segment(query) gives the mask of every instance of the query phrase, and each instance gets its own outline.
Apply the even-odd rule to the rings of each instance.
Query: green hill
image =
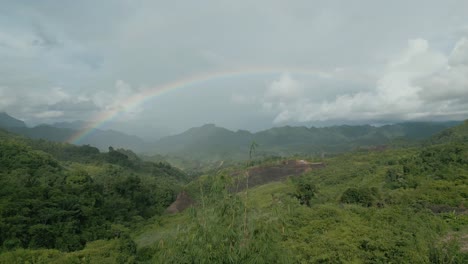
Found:
[[[274,157],[219,168],[193,179],[166,163],[145,162],[129,150],[109,148],[109,152],[102,153],[94,147],[25,139],[0,130],[0,263],[468,263],[468,147],[466,123],[441,132],[422,145],[389,149],[353,151],[325,158],[296,157],[295,161],[290,158]],[[164,212],[180,190],[188,200],[194,201],[194,206],[174,215]],[[364,126],[357,128],[344,127],[325,130],[351,138],[361,137],[367,130],[369,136],[376,128]],[[220,132],[233,136],[232,132],[211,126],[189,132],[202,140],[204,128],[212,131],[211,138]],[[281,139],[288,136],[284,129],[268,131]],[[307,133],[311,129],[301,127],[290,140]]]
[[[202,177],[186,186],[186,191],[196,202],[197,206],[179,214],[161,217],[138,230],[134,236],[139,249],[140,259],[153,263],[180,263],[197,262],[230,263],[466,263],[468,259],[468,219],[467,215],[468,195],[468,140],[458,142],[448,141],[443,144],[394,149],[377,152],[353,152],[323,159],[325,167],[311,170],[301,176],[278,182],[272,182],[235,194],[230,192],[233,182],[230,176],[233,171],[243,170],[243,167],[230,168]],[[244,181],[248,180],[249,171],[278,167],[285,162],[280,159],[265,162],[246,169]],[[463,131],[462,125],[452,129]]]
[[[82,140],[81,144],[89,144],[106,151],[109,146],[115,146],[115,147],[132,149],[136,151],[143,151],[147,145],[141,138],[134,136],[128,135],[124,133],[112,130],[101,130],[97,129],[91,134]],[[50,125],[39,125],[34,127],[18,126],[12,127],[0,125],[0,127],[32,139],[42,139],[57,142],[65,142],[79,131],[75,128],[57,127]]]
[[[468,141],[468,120],[465,120],[462,124],[442,131],[442,132],[436,134],[430,138],[428,140],[428,144],[437,144],[451,142],[464,142]]]
[[[150,147],[146,152],[195,159],[199,159],[207,161],[215,161],[228,159],[243,160],[247,159],[249,146],[254,141],[260,145],[258,156],[268,156],[275,155],[280,156],[297,155],[320,155],[324,153],[338,153],[364,147],[392,144],[396,140],[410,142],[425,139],[455,124],[454,122],[440,123],[424,123],[405,123],[376,127],[368,125],[356,126],[337,126],[320,128],[312,127],[293,127],[289,126],[277,127],[255,133],[241,130],[234,132],[211,124],[200,127],[190,129],[178,135],[163,138]]]
[[[12,117],[6,113],[4,112],[0,112],[0,128],[22,127],[26,127],[25,123],[22,121],[18,119]]]
[[[109,152],[103,153],[90,145],[80,146],[25,138],[0,130],[0,252],[18,249],[56,249],[64,252],[81,250],[92,241],[113,239],[117,247],[124,246],[132,247],[133,243],[128,237],[128,230],[140,222],[162,213],[175,198],[181,184],[188,180],[184,173],[163,162],[158,163],[144,162],[129,150],[109,148]],[[121,257],[125,259],[129,256],[116,252]],[[16,259],[13,263],[27,261]],[[4,259],[0,258],[0,263],[5,263]]]

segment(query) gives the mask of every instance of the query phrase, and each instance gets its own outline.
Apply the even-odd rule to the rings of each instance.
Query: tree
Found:
[[[252,160],[252,157],[255,151],[258,146],[258,144],[254,141],[253,140],[250,146],[249,153],[249,160]]]
[[[299,200],[301,204],[310,207],[310,200],[314,197],[317,190],[316,186],[302,178],[300,178],[296,183],[296,192],[294,196]]]

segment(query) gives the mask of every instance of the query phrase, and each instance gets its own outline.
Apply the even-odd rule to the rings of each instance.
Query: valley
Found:
[[[247,161],[219,161],[195,175],[173,168],[169,163],[144,161],[131,151],[111,148],[104,153],[90,146],[78,146],[26,138],[7,132],[1,132],[2,219],[1,226],[3,250],[0,254],[0,263],[117,263],[190,263],[202,260],[218,263],[303,263],[383,262],[442,263],[449,259],[455,263],[463,263],[467,257],[468,214],[466,208],[468,189],[468,124],[466,120],[463,124],[446,129],[427,138],[407,145],[390,145],[385,148],[361,148],[330,156],[263,156],[256,148]],[[29,173],[19,178],[13,175],[22,175],[24,168]],[[60,197],[69,197],[65,204]]]

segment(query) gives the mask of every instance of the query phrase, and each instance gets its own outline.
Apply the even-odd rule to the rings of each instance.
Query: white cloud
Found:
[[[66,90],[60,87],[44,88],[40,87],[36,89],[31,89],[27,87],[14,89],[9,87],[0,87],[0,111],[5,111],[14,116],[33,123],[42,123],[46,121],[61,120],[87,119],[89,115],[100,109],[90,99],[84,96],[76,96],[67,92]]]
[[[457,42],[452,52],[449,57],[449,65],[454,67],[459,66],[468,66],[468,38],[464,37],[462,39]]]
[[[53,87],[48,91],[44,93],[41,93],[35,96],[35,100],[40,103],[49,105],[58,103],[58,102],[70,99],[71,97],[63,88],[59,87]]]
[[[462,98],[468,98],[468,45],[466,39],[461,39],[456,45],[449,57],[430,48],[428,42],[423,39],[409,40],[407,48],[390,61],[378,80],[375,89],[351,94],[338,94],[334,100],[318,102],[314,102],[309,98],[305,98],[295,88],[298,82],[289,77],[273,82],[267,90],[263,103],[264,109],[278,112],[274,122],[279,123],[290,121],[300,121],[349,120],[372,120],[381,119],[408,120],[426,118],[434,116],[459,117],[464,114],[468,114],[468,106],[461,107],[452,103]]]
[[[55,118],[60,117],[64,115],[64,112],[62,111],[42,111],[44,112],[34,113],[33,115],[34,117],[44,119]]]
[[[456,44],[448,58],[448,63],[444,68],[430,76],[422,79],[417,83],[423,88],[420,93],[421,98],[431,102],[433,101],[437,102],[450,100],[453,101],[463,101],[467,102],[468,98],[468,38],[461,38]]]
[[[15,102],[14,98],[8,96],[7,93],[8,90],[4,87],[0,87],[0,111],[4,110],[6,108],[11,105]]]
[[[303,90],[301,85],[298,81],[293,79],[289,73],[285,73],[281,75],[280,80],[273,81],[266,91],[265,96],[267,98],[278,100],[282,102],[284,101],[295,100],[299,98],[303,95]]]
[[[297,119],[297,107],[306,102],[305,95],[302,83],[295,79],[288,73],[283,73],[278,80],[274,80],[268,87],[264,94],[263,99],[260,100],[262,105],[263,110],[267,111],[280,112],[274,119],[274,123],[278,123],[290,120]]]
[[[109,111],[118,111],[123,113],[127,118],[139,113],[143,110],[141,106],[128,104],[128,101],[132,96],[139,95],[141,91],[132,87],[130,84],[122,80],[116,80],[114,87],[111,91],[107,90],[102,90],[93,95],[93,100],[95,104],[104,110]]]
[[[166,118],[160,125],[184,128],[205,122],[225,122],[227,115],[255,117],[270,125],[272,115],[278,114],[277,122],[331,118],[347,115],[363,118],[388,114],[413,116],[429,114],[433,112],[448,113],[455,108],[454,97],[464,98],[465,69],[455,66],[461,56],[454,48],[453,56],[443,55],[449,61],[450,71],[441,69],[431,75],[424,68],[419,77],[414,73],[404,73],[408,69],[420,69],[434,64],[431,58],[438,58],[425,40],[417,40],[398,56],[394,56],[409,37],[416,32],[438,49],[447,50],[462,36],[468,36],[468,1],[393,1],[386,6],[370,0],[358,5],[349,1],[342,1],[338,4],[332,1],[236,1],[228,5],[216,0],[187,2],[182,6],[175,1],[144,1],[140,3],[125,0],[99,1],[30,1],[27,5],[17,1],[4,1],[0,18],[0,85],[4,90],[0,97],[0,106],[22,114],[17,116],[26,119],[44,110],[64,111],[64,117],[71,118],[71,109],[78,119],[83,119],[90,115],[84,104],[76,104],[78,94],[84,95],[84,100],[97,104],[100,110],[121,109],[125,112],[135,112],[141,109],[128,109],[126,99],[134,94],[132,87],[118,89],[115,80],[119,78],[137,87],[152,87],[204,73],[229,71],[241,68],[274,67],[291,70],[291,76],[279,79],[269,87],[266,95],[262,85],[269,76],[238,76],[245,81],[236,93],[255,94],[256,100],[247,96],[232,96],[233,78],[213,80],[209,83],[219,87],[216,100],[208,97],[197,97],[194,86],[184,91],[193,94],[192,123],[186,122],[185,105],[181,103],[182,96],[165,96],[146,107],[140,117],[149,119],[162,114]],[[315,69],[323,72],[318,80],[294,73],[294,69]],[[49,99],[50,87],[61,87],[70,97],[58,102],[62,97],[56,90]],[[429,60],[410,58],[421,65],[414,65],[403,59],[411,57],[409,53]],[[388,58],[396,64],[383,69]],[[421,3],[425,3],[423,12],[414,12],[420,9]],[[164,109],[159,105],[164,99],[167,103]],[[212,117],[215,108],[220,117]],[[236,110],[231,102],[241,104]]]
[[[0,105],[6,108],[10,107],[14,107],[16,103],[17,105],[19,102],[24,109],[29,109],[39,105],[50,105],[55,104],[61,101],[70,99],[71,95],[66,92],[63,88],[59,87],[55,87],[47,89],[35,89],[21,88],[13,89],[9,87],[4,87],[0,89],[0,94],[2,99],[0,101],[2,105]]]

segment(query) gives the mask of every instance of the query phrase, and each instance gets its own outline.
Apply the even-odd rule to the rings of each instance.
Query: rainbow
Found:
[[[311,75],[323,77],[329,77],[329,73],[308,68],[303,68],[265,67],[247,68],[245,67],[240,69],[224,71],[211,72],[193,75],[171,82],[166,83],[137,93],[130,97],[124,102],[123,102],[121,107],[102,111],[93,117],[91,119],[87,126],[71,136],[67,141],[68,142],[74,144],[80,144],[80,142],[94,131],[118,117],[119,115],[137,107],[154,98],[173,90],[196,86],[196,85],[215,80],[254,76],[263,75],[282,74],[286,73],[302,75]]]

